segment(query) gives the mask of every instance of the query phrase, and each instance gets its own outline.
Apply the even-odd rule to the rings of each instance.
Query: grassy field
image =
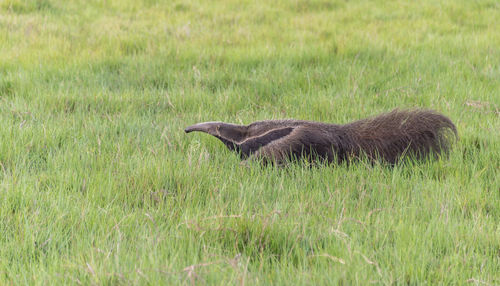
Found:
[[[497,0],[461,1],[311,1],[303,0],[281,1],[128,1],[0,0],[0,285],[95,284],[99,285],[218,284],[240,285],[341,284],[453,284],[500,285],[500,4]],[[184,135],[183,128],[196,122],[218,120],[244,124],[263,119],[291,118],[344,123],[398,108],[432,108],[449,116],[456,123],[460,138],[447,159],[394,167],[363,164],[309,168],[296,163],[285,168],[261,167],[253,162],[248,169],[216,139],[205,134]]]

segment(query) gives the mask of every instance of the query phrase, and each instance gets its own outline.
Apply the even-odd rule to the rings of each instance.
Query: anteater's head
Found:
[[[194,131],[198,131],[202,132],[207,133],[216,137],[226,139],[236,143],[244,139],[246,135],[246,126],[239,125],[226,123],[222,122],[203,122],[188,127],[184,130],[187,134]]]

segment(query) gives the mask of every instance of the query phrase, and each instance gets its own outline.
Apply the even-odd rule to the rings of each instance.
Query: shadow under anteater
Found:
[[[216,137],[220,140],[231,150],[238,152],[243,160],[255,158],[263,161],[281,164],[291,160],[304,158],[310,161],[320,160],[335,163],[348,162],[365,156],[372,161],[378,160],[391,164],[395,164],[404,156],[412,156],[417,159],[422,159],[439,155],[447,152],[454,137],[458,137],[455,125],[445,116],[434,111],[418,109],[414,110],[397,110],[374,117],[365,119],[342,125],[300,120],[268,120],[255,122],[248,125],[241,125],[219,122],[205,122],[186,127],[185,132],[199,131],[207,133]]]

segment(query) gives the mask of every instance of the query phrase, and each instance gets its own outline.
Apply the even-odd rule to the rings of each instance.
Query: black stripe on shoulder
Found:
[[[287,127],[285,128],[273,129],[259,136],[254,137],[250,138],[239,144],[241,149],[242,156],[247,157],[262,147],[267,145],[272,142],[287,136],[293,131],[294,127]]]
[[[231,151],[238,151],[240,150],[238,144],[230,140],[229,140],[217,135],[213,135],[225,144],[227,148]]]

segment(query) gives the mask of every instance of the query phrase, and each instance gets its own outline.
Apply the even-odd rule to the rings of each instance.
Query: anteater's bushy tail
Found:
[[[396,163],[399,158],[406,154],[420,158],[442,154],[448,151],[453,140],[458,137],[456,128],[449,118],[434,111],[424,110],[416,109],[418,110],[397,110],[371,118],[360,120],[349,124],[343,125],[349,138],[350,143],[356,146],[353,150],[354,154],[364,153],[371,158],[379,157],[385,161],[392,163]]]

